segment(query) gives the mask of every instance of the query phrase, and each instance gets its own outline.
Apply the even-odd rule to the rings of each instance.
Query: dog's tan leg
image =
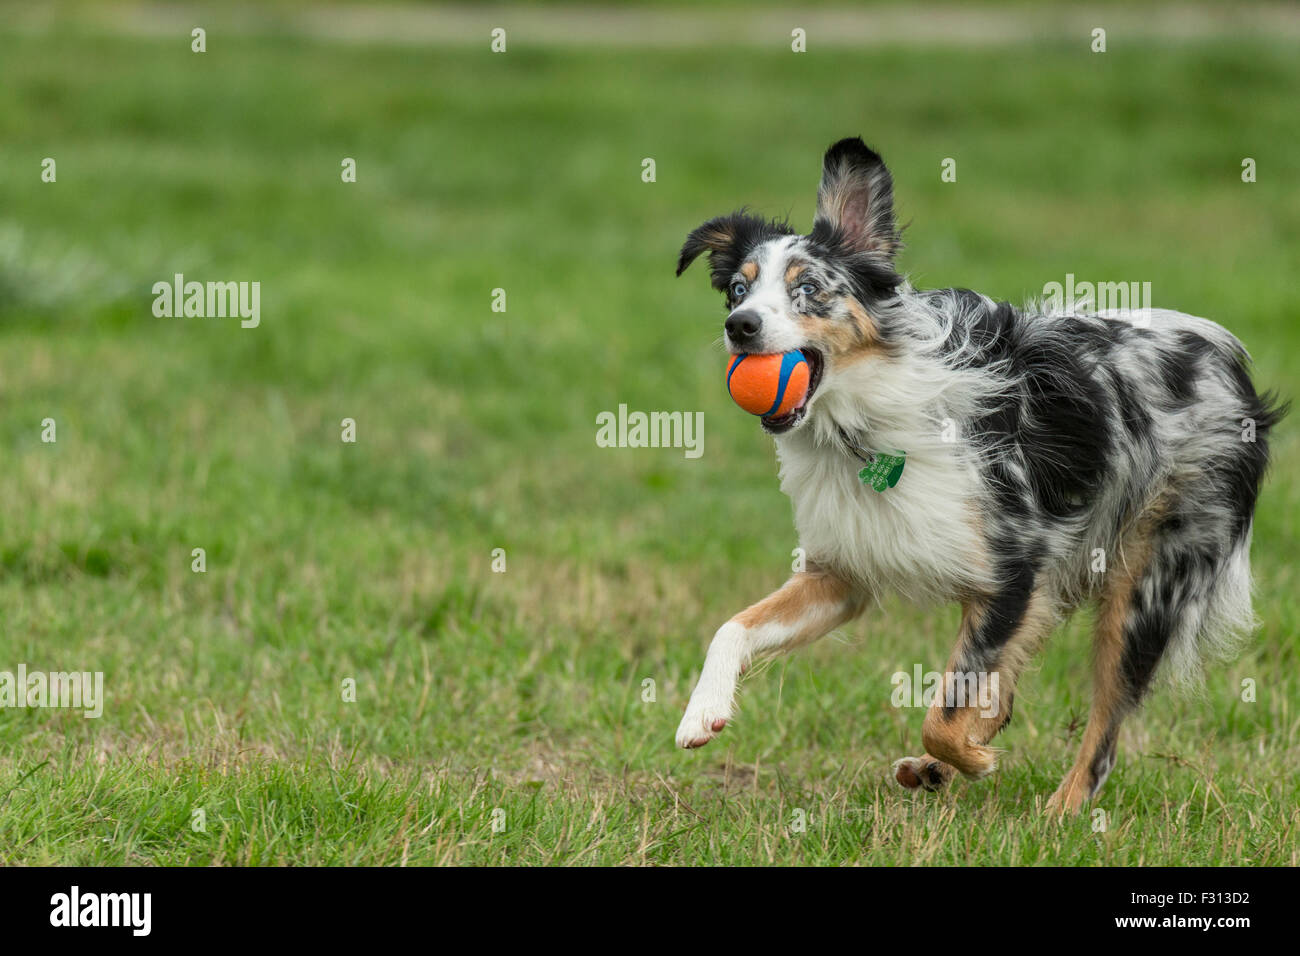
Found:
[[[978,779],[996,770],[997,751],[986,745],[1010,719],[1016,683],[1026,664],[1061,617],[1055,604],[1043,590],[1035,590],[1025,600],[984,599],[965,602],[959,637],[938,692],[923,722],[922,738],[928,752],[920,757],[906,757],[893,764],[894,779],[905,788],[937,790],[959,773]]]
[[[1104,583],[1094,635],[1093,695],[1088,722],[1075,762],[1047,803],[1048,812],[1061,816],[1077,813],[1097,792],[1114,765],[1120,724],[1136,702],[1124,670],[1125,629],[1130,617],[1138,584],[1150,559],[1149,521],[1128,541],[1121,566],[1112,569]]]
[[[860,613],[866,601],[860,592],[830,572],[817,567],[795,575],[776,592],[732,618],[717,631],[707,653],[703,669],[675,737],[678,745],[687,749],[702,746],[722,731],[732,714],[738,676],[758,657],[790,650],[817,639]]]

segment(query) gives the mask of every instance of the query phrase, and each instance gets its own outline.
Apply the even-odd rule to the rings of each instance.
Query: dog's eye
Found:
[[[798,286],[795,291],[799,294],[806,296],[810,296],[815,295],[818,291],[818,287],[815,282],[805,281]]]
[[[747,291],[747,287],[745,283],[740,281],[732,282],[730,289],[730,293],[733,299],[736,300],[743,298]]]

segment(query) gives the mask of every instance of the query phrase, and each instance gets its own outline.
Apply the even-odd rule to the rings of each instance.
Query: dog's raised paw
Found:
[[[920,757],[905,757],[895,761],[891,768],[895,783],[908,790],[938,791],[952,779],[954,772],[952,768],[942,762],[927,755]]]
[[[679,726],[676,735],[676,745],[684,749],[694,749],[703,746],[716,737],[726,726],[729,717],[714,709],[689,707]]]

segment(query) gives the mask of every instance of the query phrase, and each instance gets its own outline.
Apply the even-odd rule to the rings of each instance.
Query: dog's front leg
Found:
[[[776,592],[732,618],[718,630],[709,647],[702,672],[675,737],[679,747],[699,748],[718,735],[732,715],[738,678],[755,658],[790,650],[820,637],[860,613],[865,601],[860,592],[828,571],[817,569],[797,573]]]

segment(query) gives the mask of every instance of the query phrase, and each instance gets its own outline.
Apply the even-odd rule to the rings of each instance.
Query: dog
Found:
[[[1193,682],[1208,662],[1226,660],[1254,628],[1249,555],[1255,504],[1268,462],[1268,433],[1287,410],[1251,384],[1248,353],[1234,336],[1211,320],[1162,309],[1089,314],[1031,305],[1019,309],[965,289],[917,290],[895,269],[902,236],[893,209],[893,179],[881,156],[855,137],[836,142],[825,154],[811,233],[740,211],[709,220],[688,234],[677,263],[677,276],[707,251],[713,287],[726,295],[724,341],[732,355],[800,350],[811,368],[808,394],[789,414],[759,419],[776,444],[782,490],[790,497],[806,566],[777,591],[733,617],[715,633],[675,738],[681,748],[701,747],[719,734],[733,715],[738,680],[752,661],[812,642],[855,617],[887,592],[922,602],[958,602],[963,610],[957,640],[921,729],[925,755],[897,760],[892,777],[906,789],[939,790],[959,773],[977,780],[995,771],[999,755],[989,742],[1010,721],[1017,678],[1051,631],[1079,606],[1096,604],[1092,703],[1077,758],[1046,806],[1059,815],[1076,812],[1096,795],[1115,763],[1121,722],[1140,705],[1158,671]],[[972,673],[990,678],[992,706],[963,699],[955,684]]]

